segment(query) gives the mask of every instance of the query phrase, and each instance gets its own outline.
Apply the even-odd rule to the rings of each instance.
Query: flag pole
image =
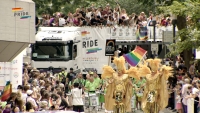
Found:
[[[12,94],[12,84],[10,82],[10,91]]]
[[[110,64],[111,57],[109,55],[108,60],[108,67]]]

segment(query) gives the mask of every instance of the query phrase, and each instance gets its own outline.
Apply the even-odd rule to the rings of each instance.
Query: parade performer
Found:
[[[131,102],[133,86],[131,79],[131,77],[137,79],[141,78],[139,77],[137,71],[139,70],[135,67],[132,67],[128,70],[126,70],[125,65],[125,61],[124,57],[120,57],[120,58],[115,57],[113,61],[113,62],[116,66],[116,72],[112,67],[108,66],[104,66],[103,69],[102,79],[108,79],[108,86],[106,87],[105,102],[105,109],[108,111],[112,111],[115,113],[123,113],[130,112],[131,110]]]
[[[163,109],[167,106],[168,102],[168,96],[167,83],[168,77],[172,75],[172,68],[168,66],[162,65],[161,64],[161,60],[159,59],[147,59],[145,64],[144,65],[140,65],[139,72],[139,76],[144,76],[146,79],[146,84],[145,89],[143,94],[142,103],[142,108],[144,112],[145,113],[159,113],[159,111]]]

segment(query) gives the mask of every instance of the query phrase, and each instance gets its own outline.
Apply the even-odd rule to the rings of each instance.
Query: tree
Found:
[[[178,1],[173,1],[173,3],[172,4],[168,6],[160,7],[160,10],[164,12],[165,14],[170,12],[175,15],[177,15],[177,27],[179,31],[178,33],[178,37],[177,37],[180,41],[175,44],[172,44],[171,47],[175,47],[176,48],[175,50],[177,51],[171,51],[171,54],[175,54],[183,52],[183,56],[185,61],[185,64],[188,68],[192,59],[193,61],[192,50],[192,49],[197,48],[200,46],[200,30],[199,32],[200,26],[199,20],[200,18],[200,14],[199,10],[200,8],[200,4],[199,0],[186,0],[182,2]]]
[[[91,7],[92,5],[96,7],[103,7],[107,5],[105,4],[110,4],[110,6],[114,8],[116,5],[116,1],[114,0],[32,0],[35,2],[36,6],[36,11],[38,15],[41,15],[43,13],[54,14],[52,13],[58,12],[62,12],[66,14],[69,12],[73,12],[77,9],[75,8],[86,7]],[[119,3],[121,7],[121,8],[125,8],[128,14],[136,13],[139,14],[140,12],[144,12],[147,13],[151,10],[153,6],[147,5],[149,4],[142,5],[142,3],[141,3],[136,0],[118,0],[117,3]]]
[[[150,10],[151,12],[153,8],[153,5],[145,4],[143,4],[137,0],[118,0],[119,5],[120,3],[121,8],[127,9],[126,10],[128,14],[130,14],[134,13],[139,14],[142,12],[146,12],[144,13],[148,14]]]
[[[40,14],[45,13],[52,14],[56,12],[60,12],[64,6],[65,4],[69,3],[69,0],[33,0],[35,3],[36,7],[36,11],[38,15],[42,15]]]
[[[105,5],[109,3],[112,7],[114,3],[113,0],[71,0],[71,2],[66,4],[65,5],[62,11],[63,13],[67,14],[69,12],[73,12],[77,9],[75,8],[86,7],[86,8],[89,7],[93,6],[97,8],[101,6],[104,7],[102,6],[107,6]]]
[[[199,32],[200,25],[199,21],[200,17],[200,11],[199,13],[200,4],[200,0],[155,0],[138,0],[143,3],[147,3],[150,5],[152,5],[157,6],[157,10],[156,11],[162,14],[171,14],[177,15],[177,24],[176,24],[179,31],[178,30],[178,35],[177,37],[180,41],[175,44],[171,44],[170,48],[176,48],[175,51],[170,51],[169,55],[175,55],[180,53],[183,52],[183,56],[185,61],[185,64],[188,68],[190,64],[191,59],[192,61],[192,49],[196,48],[200,46],[200,40],[199,42],[200,36],[200,30]],[[159,2],[162,6],[159,6],[158,7]],[[188,17],[189,15],[189,19]]]

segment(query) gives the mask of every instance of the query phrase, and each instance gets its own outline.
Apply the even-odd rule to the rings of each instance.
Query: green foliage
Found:
[[[36,11],[38,15],[41,15],[43,13],[54,14],[52,13],[58,12],[62,12],[66,14],[69,12],[75,12],[76,8],[85,7],[92,7],[90,6],[99,7],[103,7],[107,5],[105,4],[110,4],[110,5],[113,9],[116,5],[116,0],[33,0],[36,4]],[[153,9],[153,6],[148,4],[143,4],[137,0],[118,0],[117,3],[119,3],[121,7],[122,8],[126,9],[127,13],[130,14],[134,13],[138,14],[141,12],[145,12],[147,15],[149,11]]]
[[[126,10],[128,14],[130,14],[134,13],[139,14],[142,12],[146,12],[144,13],[148,14],[150,10],[151,12],[153,8],[153,6],[148,4],[149,3],[145,4],[144,4],[140,2],[137,0],[118,0],[119,5],[120,3],[121,8],[127,9]]]
[[[44,13],[52,14],[58,11],[61,11],[62,7],[68,2],[70,1],[67,0],[33,0],[35,3],[36,7],[36,11],[38,15],[42,15],[40,14]]]
[[[172,44],[172,47],[176,47],[177,48],[176,51],[172,52],[171,53],[171,54],[175,53],[179,53],[185,50],[189,50],[193,48],[197,48],[200,47],[200,21],[199,23],[200,15],[200,11],[199,13],[200,6],[200,2],[199,2],[196,0],[190,1],[192,0],[187,0],[183,2],[174,1],[174,2],[169,6],[160,7],[160,10],[166,14],[170,12],[175,15],[185,17],[186,20],[187,18],[186,26],[184,27],[180,27],[178,26],[179,29],[178,35],[177,38],[182,41],[175,43],[177,44]],[[180,23],[180,25],[184,23]],[[179,19],[178,21],[179,23]],[[177,24],[178,25],[178,22]]]

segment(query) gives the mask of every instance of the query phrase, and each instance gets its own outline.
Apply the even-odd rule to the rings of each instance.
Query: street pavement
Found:
[[[175,112],[170,111],[172,110],[167,109],[164,110],[159,112],[162,113],[177,113]],[[144,112],[140,110],[138,110],[136,111],[131,113],[144,113]],[[104,110],[102,110],[97,113],[105,113]]]

